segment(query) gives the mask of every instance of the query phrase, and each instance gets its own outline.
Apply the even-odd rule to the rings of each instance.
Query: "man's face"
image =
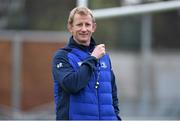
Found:
[[[93,32],[94,32],[96,28],[96,24],[92,22],[92,18],[91,15],[84,15],[76,14],[75,13],[74,18],[72,25],[69,25],[68,30],[69,28],[69,30],[73,36],[76,42],[82,45],[88,46],[90,44],[90,40]]]

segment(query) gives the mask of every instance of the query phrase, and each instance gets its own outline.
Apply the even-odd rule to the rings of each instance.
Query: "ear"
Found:
[[[70,33],[72,33],[72,25],[71,24],[67,24],[67,28]]]
[[[93,31],[91,32],[95,32],[96,30],[96,23],[93,23]]]

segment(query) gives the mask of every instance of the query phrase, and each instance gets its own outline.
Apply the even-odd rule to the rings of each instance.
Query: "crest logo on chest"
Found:
[[[79,63],[78,61],[78,65],[81,66],[82,64],[81,60]]]
[[[102,68],[107,68],[107,66],[105,62],[101,62],[100,64]]]

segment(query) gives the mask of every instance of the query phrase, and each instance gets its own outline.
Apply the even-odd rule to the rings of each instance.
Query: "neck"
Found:
[[[76,42],[77,43],[80,45],[87,46],[91,45],[90,44],[90,41],[84,42],[85,43],[77,41],[73,36],[73,38]]]

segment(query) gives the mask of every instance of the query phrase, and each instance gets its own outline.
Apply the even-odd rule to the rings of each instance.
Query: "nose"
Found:
[[[87,29],[85,25],[83,25],[81,30],[84,31],[88,30]]]

